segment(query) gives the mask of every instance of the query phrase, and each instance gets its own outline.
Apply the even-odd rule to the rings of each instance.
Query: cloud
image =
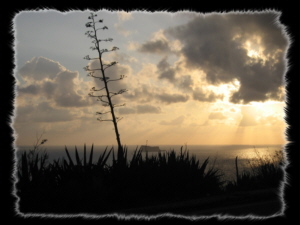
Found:
[[[136,109],[127,107],[123,107],[118,109],[118,113],[123,114],[135,114],[136,113]]]
[[[285,50],[287,46],[287,40],[283,34],[282,29],[276,22],[278,18],[278,14],[274,12],[263,12],[265,13],[241,14],[215,14],[201,15],[196,17],[186,24],[167,29],[165,32],[170,36],[178,40],[182,43],[182,53],[184,57],[184,63],[187,68],[199,69],[204,71],[206,75],[206,79],[210,84],[215,85],[232,82],[235,78],[239,81],[241,86],[239,90],[231,97],[230,101],[234,103],[248,103],[252,101],[265,101],[269,99],[279,100],[279,90],[283,83],[282,83],[285,67],[283,58]],[[250,55],[249,51],[260,52],[257,59]],[[251,45],[253,49],[246,49],[246,43]]]
[[[259,118],[259,121],[258,119],[259,124],[262,124],[268,126],[275,126],[284,124],[284,122],[283,118],[277,115],[268,115],[270,116],[266,116]]]
[[[89,101],[85,100],[88,98],[84,98],[76,92],[74,80],[78,77],[78,73],[76,72],[65,71],[61,73],[60,73],[55,80],[55,84],[57,85],[56,90],[54,93],[54,99],[58,106],[67,107],[80,107],[89,105]]]
[[[175,126],[173,125],[177,126],[183,123],[183,122],[185,118],[183,115],[181,116],[180,116],[170,121],[161,121],[160,124],[163,125],[168,125]]]
[[[136,101],[141,103],[145,103],[153,100],[154,98],[154,93],[150,90],[149,92],[150,87],[148,85],[142,84],[140,86],[135,88],[129,89],[129,91],[128,92],[124,94],[124,98],[129,100]]]
[[[120,11],[122,12],[117,12],[118,20],[123,22],[126,21],[133,19],[133,17],[132,13],[124,12],[126,11]]]
[[[165,35],[163,30],[158,30],[158,31],[153,33],[151,39],[140,45],[139,46],[137,50],[144,53],[158,54],[162,54],[164,55],[168,54],[172,52],[172,49],[170,48],[178,48],[178,43],[174,42],[174,43],[167,39]]]
[[[138,105],[134,107],[130,108],[125,107],[123,108],[118,109],[118,112],[121,114],[156,114],[161,113],[161,109],[162,108],[151,105],[147,104],[148,105]]]
[[[154,106],[150,105],[138,105],[137,108],[137,113],[141,114],[148,113],[161,113],[161,108],[159,107]]]
[[[217,100],[217,99],[221,99],[223,97],[222,95],[218,95],[211,91],[204,91],[204,90],[197,87],[197,88],[194,89],[193,94],[193,99],[198,101],[205,102],[213,102]]]
[[[159,74],[159,78],[162,79],[166,79],[170,81],[170,82],[174,82],[175,80],[175,70],[170,68],[171,69],[168,69],[164,71],[163,71]]]
[[[139,51],[145,53],[165,54],[171,52],[170,46],[166,40],[153,40],[146,42],[139,47],[138,50]]]
[[[222,120],[227,118],[222,114],[224,113],[218,112],[213,112],[209,115],[208,119],[215,120]]]
[[[57,86],[55,82],[47,81],[46,81],[40,86],[42,86],[41,89],[47,98],[50,99],[54,96],[55,91],[57,88]],[[56,99],[60,97],[58,96],[56,96]]]
[[[170,65],[167,61],[167,57],[164,57],[157,65],[157,69],[163,71],[168,70],[170,67]]]
[[[156,97],[158,100],[164,103],[169,104],[181,102],[187,102],[189,98],[189,96],[188,95],[174,94],[163,93],[161,94],[157,94]]]
[[[22,94],[36,95],[41,92],[41,90],[40,86],[31,84],[32,85],[29,85],[25,87],[23,87],[17,86],[17,91]]]
[[[131,69],[129,66],[120,64],[121,63],[118,63],[113,66],[112,66],[105,70],[105,76],[110,78],[108,79],[113,80],[119,79],[121,75],[127,76],[131,74]],[[126,82],[126,78],[122,80],[112,81],[108,83],[109,89],[109,90],[113,92],[117,92],[122,89],[127,89],[127,87],[128,83]],[[94,60],[90,62],[89,67],[89,68],[94,69],[99,69],[100,67],[99,62],[98,60]],[[101,88],[105,86],[104,85],[103,82],[98,79],[92,78],[91,78],[96,86],[97,88]],[[102,77],[102,75],[99,71],[95,71],[94,75],[98,77]],[[107,61],[103,61],[104,64],[108,64],[112,62]]]
[[[167,57],[165,57],[158,63],[157,67],[159,75],[158,79],[165,79],[171,82],[172,83],[174,83],[175,79],[175,71],[174,69],[170,67],[170,65],[167,61]]]
[[[118,23],[114,24],[114,28],[121,34],[126,37],[130,35],[133,32],[131,32],[125,28],[123,27],[123,23],[129,20],[133,19],[133,18],[132,14],[127,12],[121,11],[122,12],[117,12],[118,19]]]
[[[19,73],[22,78],[25,78],[25,84],[17,86],[17,91],[21,99],[25,95],[30,95],[34,97],[39,98],[45,97],[49,100],[53,100],[57,106],[66,107],[82,107],[92,105],[91,101],[89,100],[87,94],[88,94],[87,90],[85,96],[80,95],[77,90],[81,87],[78,83],[81,83],[78,72],[73,72],[68,70],[57,62],[51,60],[43,57],[36,57],[29,61],[21,68]]]
[[[189,75],[184,75],[179,78],[178,87],[182,89],[183,90],[187,91],[191,91],[193,90],[192,88],[194,84],[192,77]]]
[[[130,56],[124,53],[116,52],[114,52],[113,55],[113,60],[118,62],[121,63],[129,64],[133,63],[137,63],[139,61],[134,57]]]
[[[43,57],[35,57],[28,61],[27,61],[25,65],[19,70],[19,75],[24,79],[28,79],[31,81],[40,81],[46,79],[46,78],[52,80],[55,78],[58,73],[65,70],[65,68],[59,64],[59,63]]]
[[[129,51],[135,51],[139,49],[141,45],[137,42],[133,41],[128,41],[128,42],[127,46],[126,46]]]
[[[118,24],[114,24],[114,28],[121,34],[125,37],[129,36],[132,32],[129,31],[122,26],[123,25]]]
[[[241,107],[242,118],[239,124],[239,126],[243,127],[246,126],[254,126],[258,124],[255,116],[256,114],[255,110],[251,107]]]
[[[120,64],[121,63],[118,63],[110,67],[105,70],[105,76],[109,78],[110,82],[108,82],[108,87],[109,91],[113,93],[117,93],[122,90],[129,90],[130,84],[128,83],[127,76],[130,76],[131,72],[131,68],[129,66]],[[119,94],[112,97],[113,104],[125,104],[124,100],[126,92],[122,93],[124,94]],[[104,82],[99,79],[91,77],[91,82],[93,82],[93,85],[89,90],[94,86],[97,89],[101,89],[105,87]],[[99,62],[98,60],[94,60],[89,63],[89,68],[94,69],[99,69],[100,67]],[[97,96],[102,95],[106,95],[106,91],[104,90],[100,90],[102,91],[94,91],[90,92]],[[102,77],[102,73],[98,70],[94,71],[94,76],[103,78]],[[112,62],[110,61],[103,61],[104,64],[109,64]],[[99,103],[96,98],[92,99],[94,103]],[[125,75],[125,78],[120,80],[121,75]],[[104,97],[103,100],[105,100]]]
[[[51,106],[50,106],[48,102],[43,102],[36,105],[31,105],[21,106],[17,107],[16,114],[16,122],[30,123],[35,122],[39,123],[42,122],[50,123],[57,122],[64,122],[72,120],[76,118],[71,114],[69,110],[65,109],[58,109]]]
[[[238,77],[241,85],[240,84],[240,89],[231,96],[231,102],[236,103],[240,103],[241,101],[244,103],[248,103],[252,101],[278,100],[283,100],[280,96],[281,90],[283,83],[282,75],[284,70],[282,65],[278,64],[274,65],[270,62],[266,62],[263,66],[260,62],[253,65],[245,66],[245,70],[248,75]]]

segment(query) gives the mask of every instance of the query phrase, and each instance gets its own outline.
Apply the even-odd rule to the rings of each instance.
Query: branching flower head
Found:
[[[93,22],[92,24],[92,22],[89,22],[84,25],[87,27],[92,27]]]
[[[46,140],[48,139],[43,139],[40,144],[42,145],[43,144],[48,141]]]
[[[119,48],[115,46],[109,49],[101,49],[99,43],[103,41],[104,42],[110,42],[114,40],[112,38],[102,39],[98,39],[98,34],[99,30],[105,30],[109,27],[105,26],[98,28],[96,27],[97,23],[102,23],[103,21],[102,19],[98,20],[95,20],[96,14],[91,13],[88,19],[93,20],[84,24],[89,28],[93,29],[88,31],[84,34],[93,40],[91,42],[95,45],[89,48],[92,50],[97,50],[99,58],[90,58],[89,55],[85,56],[84,59],[89,60],[99,59],[100,67],[96,69],[90,69],[89,66],[84,67],[84,70],[88,72],[87,76],[93,77],[98,79],[104,83],[104,87],[97,89],[93,86],[90,90],[89,96],[94,97],[99,101],[102,102],[102,106],[106,107],[110,107],[111,111],[105,112],[96,112],[96,115],[100,115],[108,113],[112,113],[112,119],[102,119],[101,117],[97,118],[100,122],[105,121],[110,121],[114,123],[114,129],[116,133],[116,136],[118,144],[118,150],[122,152],[122,147],[118,131],[117,122],[123,118],[115,117],[114,111],[113,107],[123,106],[121,105],[116,105],[112,103],[111,97],[116,95],[121,94],[127,91],[126,89],[122,89],[118,92],[109,92],[108,82],[120,80],[126,76],[122,75],[119,79],[111,79],[107,76],[105,76],[105,70],[112,66],[117,64],[117,62],[112,62],[105,64],[102,60],[102,55],[103,53],[115,51],[119,49]],[[95,76],[94,73],[95,70],[99,70],[102,76]],[[94,96],[94,91],[98,93],[103,90],[106,91],[106,95],[101,93]]]

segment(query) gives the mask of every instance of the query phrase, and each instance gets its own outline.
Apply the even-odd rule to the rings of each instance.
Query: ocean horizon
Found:
[[[213,157],[230,158],[234,158],[237,156],[240,158],[246,158],[250,159],[256,156],[257,153],[265,155],[266,154],[271,154],[275,151],[282,150],[284,149],[284,145],[147,145],[150,146],[158,146],[160,150],[165,151],[169,151],[173,150],[176,152],[180,152],[180,150],[187,150],[190,155],[195,155],[199,157]],[[75,152],[75,145],[44,145],[39,147],[39,152],[46,151],[49,155],[49,159],[57,159],[62,157],[66,157],[65,148],[66,146],[70,153]],[[109,151],[112,147],[116,152],[117,148],[117,145],[94,145],[94,154],[100,154],[107,148]],[[19,145],[21,146],[16,146],[15,150],[18,152],[27,151],[33,149],[33,146],[25,145]],[[134,153],[135,150],[140,148],[143,145],[127,145],[129,155]],[[79,145],[81,146],[76,146],[79,154],[83,153],[84,149],[84,145]],[[92,145],[86,145],[86,150],[89,155]]]

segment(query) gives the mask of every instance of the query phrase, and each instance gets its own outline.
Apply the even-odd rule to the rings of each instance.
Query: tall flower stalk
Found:
[[[96,97],[98,101],[101,101],[104,107],[109,107],[110,110],[105,112],[96,112],[96,114],[101,116],[97,120],[101,122],[106,121],[113,121],[114,129],[118,146],[118,160],[124,157],[123,153],[123,149],[118,128],[118,121],[123,118],[120,118],[115,115],[114,107],[123,106],[126,104],[121,105],[117,105],[112,103],[112,97],[122,94],[128,90],[122,89],[117,92],[110,92],[108,83],[118,81],[124,79],[125,75],[120,75],[119,79],[112,79],[105,75],[105,70],[117,64],[118,63],[114,61],[106,64],[103,60],[103,54],[114,51],[118,50],[119,48],[114,46],[110,49],[104,49],[100,48],[100,42],[110,42],[114,39],[110,38],[104,39],[99,39],[97,33],[100,30],[105,30],[109,27],[105,26],[98,28],[97,29],[96,24],[103,23],[103,20],[96,20],[97,14],[92,13],[88,18],[89,22],[86,23],[86,27],[91,29],[85,33],[88,37],[92,39],[93,45],[90,50],[97,51],[98,58],[90,58],[89,55],[85,56],[84,59],[89,60],[98,60],[101,68],[92,69],[87,66],[83,68],[87,71],[89,76],[99,80],[105,85],[102,88],[98,89],[94,87],[90,91],[89,96]],[[111,113],[111,119],[102,119],[101,115]],[[96,71],[100,71],[100,76],[96,76],[95,73]],[[95,92],[102,93],[104,92],[104,94],[95,94]]]

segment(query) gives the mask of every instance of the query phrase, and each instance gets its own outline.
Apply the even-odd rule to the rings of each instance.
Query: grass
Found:
[[[244,169],[240,175],[238,172],[238,158],[236,158],[236,169],[237,173],[235,181],[229,181],[226,186],[227,191],[248,190],[254,190],[268,188],[272,188],[276,189],[280,187],[281,181],[283,180],[284,172],[282,167],[284,163],[284,157],[282,151],[277,151],[272,155],[262,155],[255,149],[256,156],[254,159],[248,160],[247,165],[248,163],[248,169]]]
[[[71,157],[69,150],[65,148],[67,158],[57,159],[50,163],[46,163],[48,157],[46,152],[40,154],[35,149],[28,154],[24,152],[19,161],[17,188],[17,194],[20,198],[20,212],[45,212],[66,213],[89,212],[100,213],[113,212],[117,210],[163,203],[181,201],[215,195],[238,190],[251,190],[278,186],[283,173],[279,164],[283,161],[279,154],[272,158],[259,157],[254,161],[249,161],[250,170],[238,174],[236,181],[224,182],[222,171],[214,167],[208,168],[209,157],[201,161],[194,156],[190,156],[188,151],[181,148],[179,153],[172,151],[160,153],[156,155],[143,155],[140,150],[136,149],[131,159],[128,159],[128,150],[126,146],[115,156],[114,149],[106,149],[94,162],[93,155],[93,145],[88,155],[85,144],[82,159],[75,146],[75,162]],[[109,156],[112,156],[112,163],[108,163]]]

